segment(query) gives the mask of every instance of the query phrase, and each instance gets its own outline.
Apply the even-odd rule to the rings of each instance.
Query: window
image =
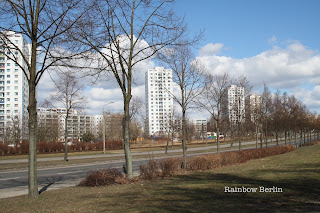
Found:
[[[10,90],[10,86],[7,86],[7,90]]]
[[[18,78],[18,75],[15,75],[15,78]]]
[[[18,110],[14,110],[14,113],[18,113]]]
[[[10,81],[7,81],[7,84],[10,84]]]
[[[18,101],[18,98],[14,98],[14,101]]]
[[[10,72],[10,69],[7,69],[7,72]]]
[[[7,101],[10,101],[10,98],[7,98]]]
[[[10,78],[10,75],[7,75],[7,78]]]
[[[17,90],[18,88],[18,86],[15,86],[14,89]]]
[[[8,63],[7,62],[7,66],[10,66],[12,64]]]
[[[18,107],[18,104],[15,104],[14,107]],[[10,105],[10,104],[9,103],[9,105]]]
[[[15,72],[18,72],[18,69],[15,69]]]
[[[10,92],[5,93],[8,95],[10,95]]]

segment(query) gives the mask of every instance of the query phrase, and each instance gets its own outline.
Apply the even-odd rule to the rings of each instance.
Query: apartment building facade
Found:
[[[172,119],[173,101],[172,95],[173,91],[172,78],[172,69],[164,69],[164,67],[156,67],[153,69],[149,69],[145,74],[145,86],[146,108],[146,119],[145,130],[148,135],[164,135],[167,130],[171,127],[170,119]]]
[[[28,112],[27,110],[29,98],[29,91],[28,82],[22,68],[27,68],[27,65],[22,58],[21,53],[28,61],[30,58],[31,46],[22,35],[11,31],[6,32],[1,32],[0,37],[0,138],[2,139],[10,127],[15,123],[22,131],[21,139],[26,135],[28,126],[27,124],[28,116]]]
[[[97,137],[101,128],[101,124],[103,120],[102,115],[79,115],[76,110],[71,110],[67,122],[67,136],[68,140],[75,141],[79,141],[84,133],[91,133]],[[38,122],[41,127],[41,124],[52,131],[56,131],[59,135],[58,139],[63,142],[64,138],[65,124],[66,114],[66,110],[62,108],[38,108],[38,116],[39,120]]]
[[[250,117],[252,122],[255,123],[256,123],[260,112],[261,112],[262,97],[260,95],[252,94],[250,97]]]
[[[228,106],[229,120],[232,125],[236,125],[239,121],[240,123],[244,122],[245,116],[245,92],[243,87],[239,87],[235,85],[231,85],[228,89]]]

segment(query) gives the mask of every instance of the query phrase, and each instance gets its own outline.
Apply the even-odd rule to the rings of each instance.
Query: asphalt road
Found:
[[[76,185],[89,173],[95,170],[110,168],[116,168],[122,171],[122,165],[124,164],[124,160],[113,160],[111,161],[107,159],[98,163],[78,164],[66,167],[44,168],[38,170],[38,179],[39,191],[56,189]],[[12,197],[29,193],[28,192],[28,170],[17,170],[15,171],[8,171],[0,172],[0,198]],[[139,166],[148,162],[149,158],[139,159],[133,159],[133,170],[135,175],[139,175]],[[194,151],[204,151],[207,155],[209,150],[216,147],[211,145],[206,147],[189,148],[187,152]],[[110,155],[95,155],[93,156],[76,156],[72,159],[81,159],[103,157],[110,157]],[[152,152],[145,152],[133,153],[133,155],[143,155],[163,153],[165,151],[154,151]],[[0,164],[7,163],[11,163],[24,162],[25,158],[20,160],[5,160],[0,161]],[[177,156],[181,156],[182,149],[178,149],[176,150],[167,150],[171,153],[177,153]],[[40,158],[39,161],[52,160],[61,160],[61,158]],[[250,142],[242,142],[242,145],[255,144],[255,140]],[[234,148],[228,151],[238,150],[238,143],[234,143]],[[231,146],[228,144],[221,144],[221,148]],[[113,156],[123,156],[123,154],[110,154]],[[202,153],[197,153],[195,154],[188,154],[188,156],[199,155]],[[155,159],[164,158],[167,156],[155,157]],[[216,151],[212,151],[212,153],[216,153]]]

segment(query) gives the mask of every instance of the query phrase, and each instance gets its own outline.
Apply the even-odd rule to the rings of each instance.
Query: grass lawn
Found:
[[[0,200],[0,212],[320,212],[320,144],[312,146],[302,147],[291,153],[250,161],[244,164],[225,167],[206,172],[187,173],[167,179],[158,180],[153,182],[143,182],[132,184],[92,188],[80,187],[74,187],[43,192],[38,200],[28,200],[26,196],[22,196]],[[282,188],[282,193],[225,193],[225,186],[234,187],[243,187],[257,188],[261,186]]]

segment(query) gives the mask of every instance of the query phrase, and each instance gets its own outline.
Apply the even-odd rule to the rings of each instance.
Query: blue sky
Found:
[[[191,0],[176,0],[176,12],[180,15],[184,15],[191,31],[196,32],[201,29],[205,29],[205,39],[201,44],[210,43],[223,43],[225,47],[221,54],[235,58],[241,58],[250,57],[268,49],[272,46],[268,40],[274,36],[281,42],[285,42],[289,40],[297,40],[310,48],[320,50],[319,36],[320,32],[319,24],[320,16],[320,0],[201,0],[197,1]]]
[[[311,112],[315,111],[320,113],[320,43],[319,39],[320,31],[319,25],[320,15],[320,0],[197,0],[177,0],[175,6],[176,13],[181,16],[185,16],[185,21],[189,26],[191,34],[196,33],[203,29],[205,30],[205,36],[195,51],[195,55],[205,66],[210,74],[220,74],[227,73],[233,77],[244,75],[254,87],[254,91],[260,93],[262,84],[266,82],[273,92],[277,90],[286,91],[289,95],[293,94],[306,105]],[[93,86],[89,85],[85,92],[88,98],[88,114],[100,114],[104,103],[114,102],[105,108],[117,112],[122,108],[122,96],[118,85],[114,82],[101,81]],[[142,62],[135,68],[141,72],[134,74],[137,84],[133,86],[133,95],[139,97],[144,100],[144,72],[157,65],[151,59]],[[40,81],[40,87],[44,88],[39,96],[44,98],[53,86],[46,83],[51,79]]]

